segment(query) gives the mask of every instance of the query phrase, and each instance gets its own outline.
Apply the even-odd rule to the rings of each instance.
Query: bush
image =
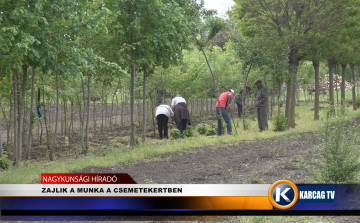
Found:
[[[9,156],[6,155],[4,155],[0,157],[0,168],[5,170],[9,168],[10,163],[7,157]]]
[[[181,134],[180,130],[178,129],[174,129],[170,131],[170,139],[179,139]]]
[[[186,130],[184,130],[183,133],[184,136],[187,137],[192,137],[193,135],[193,131],[190,129]]]
[[[200,124],[196,127],[196,130],[199,134],[204,135],[206,132],[206,125],[202,123]]]
[[[207,136],[216,135],[217,132],[215,128],[211,128],[207,129],[207,130],[205,134]]]
[[[274,116],[273,118],[274,128],[275,126],[274,131],[284,131],[286,130],[288,125],[287,121],[287,117],[286,119],[285,115],[282,114],[278,116]]]
[[[335,109],[331,106],[326,107],[326,115],[323,121],[323,125],[320,131],[319,136],[321,143],[318,148],[317,154],[320,156],[314,162],[317,167],[312,173],[314,180],[319,183],[351,183],[356,182],[360,169],[359,136],[358,134],[359,126],[352,124],[346,115],[346,109],[344,106],[336,108],[336,112],[334,115],[331,111]]]
[[[200,124],[197,126],[196,131],[200,133],[199,134],[208,136],[213,135],[217,134],[216,133],[217,124],[215,123],[211,124],[213,125],[204,124]]]
[[[250,122],[248,120],[245,120],[244,124],[243,122],[243,126],[244,130],[246,130],[250,129]]]

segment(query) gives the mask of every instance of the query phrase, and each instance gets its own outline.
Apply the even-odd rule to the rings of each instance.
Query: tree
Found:
[[[125,0],[117,2],[111,4],[117,17],[114,21],[113,28],[114,37],[121,47],[120,50],[126,54],[125,63],[131,67],[130,94],[131,121],[130,132],[130,145],[133,146],[136,144],[135,139],[135,122],[134,118],[135,108],[135,82],[136,70],[141,68],[145,72],[155,64],[166,66],[180,58],[182,49],[188,38],[188,29],[184,9],[179,6],[187,1],[180,1],[179,2],[169,0],[157,1],[147,1],[143,0],[139,1]]]
[[[279,42],[288,47],[289,75],[287,79],[287,88],[286,109],[285,114],[288,119],[289,127],[295,128],[295,107],[296,103],[295,98],[297,86],[297,70],[300,60],[306,55],[300,50],[312,42],[314,37],[319,36],[329,36],[334,29],[342,27],[347,24],[352,18],[344,19],[344,15],[352,15],[349,9],[350,1],[345,0],[341,1],[327,1],[323,0],[307,1],[282,0],[278,1],[260,0],[236,0],[234,9],[235,13],[239,20],[238,26],[244,35],[253,37],[261,35],[266,36],[270,36],[276,34],[277,38],[272,39],[273,42]]]

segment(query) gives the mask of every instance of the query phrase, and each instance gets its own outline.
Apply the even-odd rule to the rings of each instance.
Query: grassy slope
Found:
[[[58,162],[60,161],[37,163],[33,162],[23,163],[17,168],[11,166],[9,170],[0,172],[0,184],[19,184],[30,183],[35,180],[39,180],[41,173],[63,173],[70,172],[91,166],[110,166],[119,163],[123,163],[132,162],[145,159],[150,159],[159,154],[167,152],[174,152],[180,150],[203,146],[214,146],[226,143],[237,143],[242,140],[255,140],[296,133],[312,131],[318,130],[321,125],[321,121],[314,121],[313,118],[312,104],[303,104],[295,109],[297,116],[296,121],[297,125],[295,129],[291,129],[284,132],[273,132],[273,124],[269,119],[269,131],[259,133],[257,125],[257,120],[250,120],[250,130],[246,131],[242,130],[241,119],[237,134],[229,136],[216,137],[218,136],[208,137],[197,135],[189,139],[176,141],[170,140],[148,140],[145,144],[141,145],[134,149],[124,148],[115,148],[104,157],[87,156],[76,159],[69,159],[64,162]],[[353,118],[359,116],[359,111],[352,111],[352,107],[349,107],[349,111],[348,115]],[[320,117],[324,115],[320,112]],[[235,123],[238,121],[235,118]]]

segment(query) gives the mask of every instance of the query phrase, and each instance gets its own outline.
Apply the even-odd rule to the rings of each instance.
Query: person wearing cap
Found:
[[[182,94],[177,94],[172,100],[171,104],[171,108],[174,112],[174,117],[177,128],[179,129],[181,133],[181,137],[183,137],[182,132],[187,129],[186,128],[187,124],[190,125],[191,125],[190,114],[187,106],[186,101],[181,95]]]
[[[228,91],[221,93],[217,101],[215,106],[216,108],[216,115],[218,122],[217,130],[217,134],[220,136],[222,134],[221,131],[221,115],[227,124],[227,133],[230,134],[232,133],[232,128],[230,114],[229,116],[228,110],[230,107],[231,102],[234,96],[234,90],[232,89],[228,90]],[[219,103],[220,101],[220,105],[219,107]],[[221,114],[220,113],[221,110]]]
[[[268,101],[268,95],[267,90],[262,84],[261,80],[258,80],[254,82],[258,90],[256,94],[255,103],[255,107],[257,108],[257,112],[258,124],[260,131],[263,131],[267,129],[268,127],[267,117]]]
[[[158,127],[159,137],[161,140],[164,136],[164,138],[168,138],[168,121],[171,116],[173,119],[174,114],[170,106],[162,104],[155,108],[155,116],[157,121]],[[163,133],[164,130],[164,135]]]

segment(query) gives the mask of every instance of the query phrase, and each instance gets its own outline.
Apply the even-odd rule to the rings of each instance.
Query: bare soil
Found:
[[[59,121],[57,139],[54,151],[54,156],[56,160],[64,160],[75,157],[75,158],[86,155],[104,156],[111,148],[129,145],[130,127],[130,109],[128,105],[113,105],[112,126],[109,120],[111,108],[111,104],[103,105],[97,102],[95,110],[92,103],[90,107],[89,138],[90,149],[86,152],[82,150],[79,109],[73,109],[73,126],[70,133],[65,134],[64,123],[64,118],[63,114],[59,114]],[[49,150],[47,144],[45,125],[43,117],[34,124],[30,158],[32,161],[43,162],[49,161]],[[208,111],[204,110],[202,111],[194,109],[192,117],[192,125],[193,127],[200,123],[206,123],[210,124],[215,122],[216,118],[212,115],[212,110],[208,102]],[[8,145],[7,139],[5,119],[3,119],[1,124],[2,132],[2,139],[4,152],[12,161],[13,157],[13,147],[11,138]],[[147,110],[147,130],[145,136],[146,138],[153,139],[158,137],[157,128],[151,117],[151,111]],[[142,137],[142,113],[137,111],[141,108],[142,104],[136,103],[135,121],[136,127],[136,137]],[[51,105],[47,115],[47,122],[52,124],[50,128],[54,133],[55,113],[55,105]],[[24,155],[28,131],[27,129],[23,143],[23,153]],[[70,110],[68,107],[67,120],[67,129],[69,129],[70,117]],[[175,125],[169,124],[169,131],[177,127]],[[65,137],[69,138],[69,144],[65,146]],[[96,131],[94,131],[94,124],[96,121]],[[117,109],[117,117],[115,115]],[[28,123],[27,119],[24,123]],[[52,133],[50,137],[52,140]]]
[[[154,159],[141,161],[129,164],[120,164],[109,167],[90,167],[77,171],[81,173],[128,173],[137,183],[142,184],[150,183],[155,184],[255,184],[270,184],[282,179],[288,179],[296,183],[307,183],[311,178],[310,174],[298,166],[298,158],[303,158],[307,163],[311,165],[311,161],[316,155],[316,146],[319,143],[315,134],[311,132],[306,133],[296,134],[253,141],[242,141],[236,144],[227,144],[219,146],[193,148],[186,150],[173,153],[165,153],[158,156]],[[334,216],[318,217],[313,220],[320,221],[349,222],[360,222],[360,217],[356,216]],[[233,217],[221,220],[237,222],[237,220]],[[353,120],[359,124],[360,118]]]

